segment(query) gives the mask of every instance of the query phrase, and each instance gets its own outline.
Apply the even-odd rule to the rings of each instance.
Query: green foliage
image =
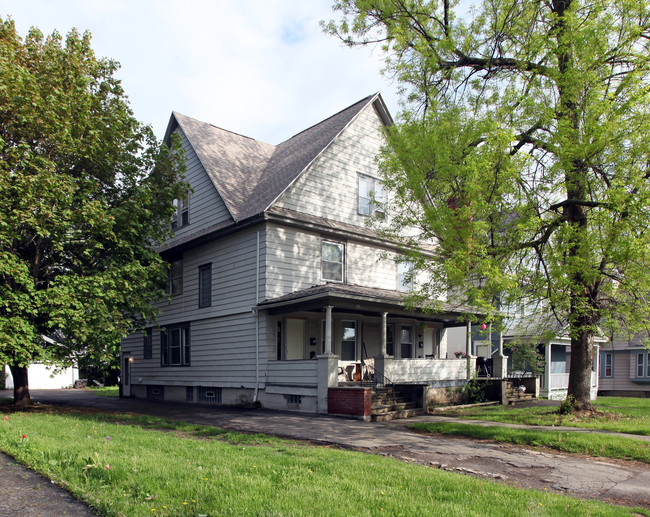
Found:
[[[512,351],[512,363],[514,370],[518,370],[531,373],[534,375],[540,375],[544,370],[545,360],[538,350],[536,344],[524,342],[515,342],[506,343],[504,346]]]
[[[465,386],[458,388],[459,396],[459,402],[462,404],[470,404],[484,402],[486,402],[485,383],[472,379]]]
[[[577,409],[577,404],[575,399],[572,395],[568,395],[561,403],[558,411],[560,415],[565,415],[573,413]]]
[[[173,199],[180,196],[185,187],[180,181],[184,168],[179,141],[175,141],[171,148],[159,145],[150,128],[135,120],[119,80],[114,77],[119,65],[110,59],[98,59],[92,50],[90,34],[72,30],[64,39],[56,32],[46,38],[35,28],[22,41],[11,19],[0,23],[0,363],[22,367],[34,360],[67,364],[81,351],[94,363],[111,362],[127,329],[139,326],[143,319],[156,317],[151,303],[164,295],[165,266],[154,248],[169,235]],[[56,333],[60,346],[43,348],[40,336]]]
[[[508,485],[402,462],[388,457],[309,445],[257,435],[238,434],[213,428],[132,415],[47,414],[43,412],[4,412],[0,411],[0,448],[69,489],[76,497],[89,503],[99,515],[161,516],[233,515],[431,515],[433,506],[439,516],[476,515],[486,516],[519,515],[574,515],[631,516],[635,510],[530,490],[520,490]]]
[[[325,29],[351,45],[380,42],[387,54],[386,71],[402,83],[405,104],[398,123],[387,131],[388,144],[380,162],[387,188],[396,194],[386,205],[391,225],[389,235],[411,235],[405,243],[416,265],[434,278],[420,291],[420,299],[437,298],[451,288],[454,300],[479,307],[498,321],[500,313],[526,300],[533,304],[543,301],[543,315],[567,325],[573,345],[569,389],[580,406],[588,406],[593,338],[600,328],[633,330],[650,326],[647,295],[650,291],[650,211],[649,157],[650,141],[646,136],[650,121],[650,7],[645,0],[544,2],[540,0],[484,0],[464,19],[454,10],[458,3],[417,0],[337,0],[334,5],[342,20],[328,23]],[[427,256],[420,252],[422,240],[438,244]]]

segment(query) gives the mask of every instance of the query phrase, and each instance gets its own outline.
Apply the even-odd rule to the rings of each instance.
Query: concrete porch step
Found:
[[[403,419],[412,417],[426,413],[423,409],[414,409],[407,409],[396,411],[392,411],[384,413],[371,415],[372,421],[379,422],[390,421],[396,419]]]

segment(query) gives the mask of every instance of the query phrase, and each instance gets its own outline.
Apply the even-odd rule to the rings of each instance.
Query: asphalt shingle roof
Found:
[[[334,140],[363,109],[380,96],[376,94],[365,98],[332,116],[305,130],[276,146],[249,138],[175,112],[172,116],[185,134],[235,221],[239,221],[265,211]],[[175,126],[171,121],[168,134]]]

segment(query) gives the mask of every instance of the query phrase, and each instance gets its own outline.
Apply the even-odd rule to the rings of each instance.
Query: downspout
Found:
[[[253,402],[257,404],[258,398],[260,376],[259,353],[260,340],[259,337],[259,312],[257,308],[259,301],[260,275],[260,230],[257,231],[256,254],[256,288],[255,307],[253,311],[255,315],[256,335],[256,382]]]

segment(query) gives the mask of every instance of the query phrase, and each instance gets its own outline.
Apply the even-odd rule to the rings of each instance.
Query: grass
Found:
[[[602,397],[593,402],[597,412],[592,415],[559,415],[556,407],[537,407],[519,408],[499,405],[446,410],[444,415],[473,419],[520,424],[550,426],[566,426],[650,436],[650,399],[615,397]]]
[[[397,461],[386,457],[314,446],[264,436],[234,433],[211,427],[179,423],[151,417],[80,412],[44,406],[30,412],[16,412],[0,407],[0,448],[64,486],[79,498],[88,502],[103,516],[218,516],[263,515],[267,516],[322,515],[432,515],[451,516],[554,515],[631,516],[644,511],[570,498],[549,493],[518,489],[505,485]]]
[[[101,387],[88,387],[88,389],[97,395],[101,396],[112,397],[119,397],[119,386],[105,386]]]
[[[586,454],[591,456],[640,461],[650,464],[650,442],[607,434],[568,432],[512,428],[499,426],[486,426],[447,422],[441,423],[420,423],[410,424],[410,428],[431,433],[453,435],[460,435],[478,439],[483,439],[529,446],[546,447],[564,452]]]

